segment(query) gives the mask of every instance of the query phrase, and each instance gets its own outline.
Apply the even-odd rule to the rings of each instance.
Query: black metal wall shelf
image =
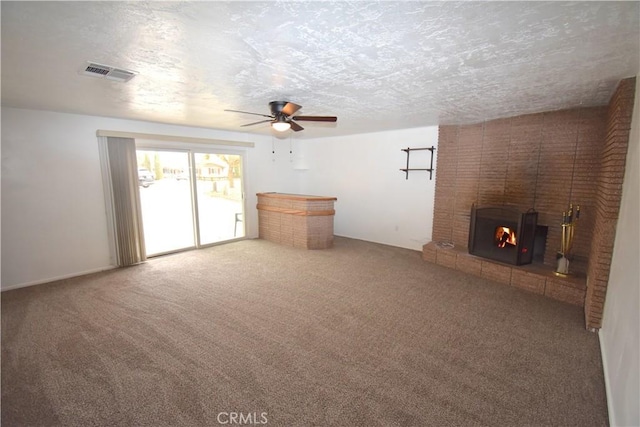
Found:
[[[410,148],[402,149],[400,150],[406,152],[407,155],[406,168],[402,168],[399,170],[405,172],[407,181],[408,179],[409,171],[428,171],[430,180],[432,179],[433,167],[433,158],[435,147],[433,146],[426,148]],[[427,150],[431,152],[430,164],[430,168],[409,168],[410,156],[410,151],[423,151]]]

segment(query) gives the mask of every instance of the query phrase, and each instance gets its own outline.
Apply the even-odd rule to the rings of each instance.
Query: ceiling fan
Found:
[[[243,125],[241,127],[251,126],[262,123],[271,122],[271,125],[274,130],[281,132],[291,129],[296,132],[305,129],[293,120],[302,121],[333,122],[337,122],[337,117],[333,116],[312,116],[294,115],[302,106],[286,101],[273,101],[269,103],[271,115],[235,110],[227,109],[223,111],[255,115],[270,118],[268,119],[255,122]]]

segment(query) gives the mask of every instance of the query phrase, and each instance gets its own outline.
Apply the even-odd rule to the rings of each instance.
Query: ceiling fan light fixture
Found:
[[[273,121],[271,125],[273,129],[279,132],[283,132],[290,129],[291,128],[291,124],[290,123],[286,121],[284,117],[280,117]]]
[[[287,101],[273,101],[269,103],[271,115],[239,110],[225,109],[224,111],[247,114],[264,117],[269,119],[241,125],[240,127],[247,127],[269,122],[273,130],[282,133],[291,130],[294,132],[299,132],[305,129],[297,123],[297,120],[323,122],[336,122],[338,117],[332,116],[315,116],[293,115],[303,107]]]

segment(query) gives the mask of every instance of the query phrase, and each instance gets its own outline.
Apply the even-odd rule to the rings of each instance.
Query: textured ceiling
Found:
[[[306,129],[296,137],[320,137],[441,124],[464,123],[541,111],[606,104],[620,78],[638,75],[640,59],[639,2],[285,2],[1,2],[2,102],[6,106],[63,111],[268,134],[270,126],[238,127],[260,118],[222,111],[234,108],[268,114],[268,101],[285,99],[303,105],[302,115],[338,115],[338,124],[300,122]],[[80,75],[78,71],[87,60],[140,72],[134,79],[125,84]]]

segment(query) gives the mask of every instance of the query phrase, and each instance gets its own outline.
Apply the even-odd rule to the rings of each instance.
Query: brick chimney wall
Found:
[[[489,121],[479,124],[439,127],[433,231],[433,241],[451,243],[460,249],[468,246],[470,206],[511,205],[523,211],[533,208],[539,212],[538,224],[549,226],[544,263],[551,269],[555,268],[555,256],[560,247],[562,213],[570,203],[581,206],[581,216],[575,234],[571,271],[588,276],[585,305],[585,320],[587,328],[600,328],[605,299],[620,203],[635,91],[635,77],[620,82],[608,106],[547,112]]]
[[[489,121],[479,124],[456,126],[441,126],[439,130],[433,234],[433,240],[437,242],[449,242],[458,247],[468,247],[469,216],[471,206],[512,205],[523,212],[533,207],[539,212],[538,223],[549,227],[544,264],[555,267],[556,254],[560,247],[562,214],[571,202],[581,207],[581,216],[574,240],[572,271],[586,272],[595,215],[596,187],[594,183],[598,176],[601,152],[604,145],[607,113],[606,107],[564,110]]]
[[[591,261],[589,265],[587,277],[587,288],[585,306],[585,321],[588,328],[600,328],[602,324],[602,317],[609,276],[612,255],[622,193],[622,189],[634,101],[635,85],[635,77],[621,81],[609,104],[607,118],[605,144],[601,156],[601,170],[596,184],[597,192],[595,211],[595,222],[589,257]]]

